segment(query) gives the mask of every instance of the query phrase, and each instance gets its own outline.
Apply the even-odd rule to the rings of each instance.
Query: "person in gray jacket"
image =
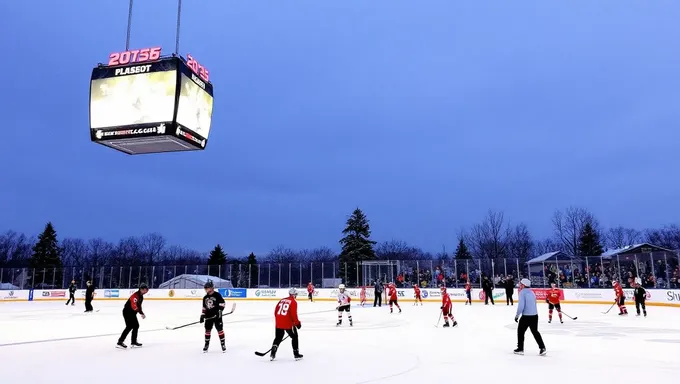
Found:
[[[518,338],[517,347],[514,351],[515,354],[524,355],[524,341],[526,330],[530,330],[539,347],[539,354],[543,357],[546,353],[546,348],[541,335],[538,330],[538,315],[535,293],[530,289],[531,283],[529,279],[524,278],[520,282],[520,286],[519,301],[515,318],[515,322],[518,322],[518,327],[517,334]]]
[[[379,306],[377,307],[381,307],[382,300],[383,286],[380,280],[375,281],[374,294],[374,307]]]

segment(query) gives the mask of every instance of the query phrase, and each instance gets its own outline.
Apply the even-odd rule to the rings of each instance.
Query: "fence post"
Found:
[[[302,284],[302,263],[299,263],[299,283],[300,287],[304,286]]]
[[[671,288],[670,287],[669,268],[666,252],[664,252],[664,261],[665,265],[664,269],[665,273],[665,280],[664,282],[667,289]],[[656,286],[656,281],[657,279],[655,277],[655,284]]]
[[[321,262],[321,270],[322,274],[321,272],[322,285],[323,287],[323,280],[325,276],[324,272],[324,268],[325,262]]]
[[[279,284],[279,288],[281,288],[281,263],[279,263],[278,266],[278,276]]]
[[[313,284],[313,262],[310,262],[310,280]]]

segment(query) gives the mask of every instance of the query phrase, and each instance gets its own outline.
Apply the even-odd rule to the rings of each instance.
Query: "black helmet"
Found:
[[[214,288],[214,282],[213,284],[212,280],[208,280],[204,285],[204,289],[210,288]]]
[[[144,289],[148,290],[149,288],[147,284],[145,283],[141,283],[139,286],[139,290],[143,290]]]

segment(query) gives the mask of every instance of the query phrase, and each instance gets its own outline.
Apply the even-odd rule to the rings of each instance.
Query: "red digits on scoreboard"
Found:
[[[199,77],[206,81],[209,81],[209,71],[203,66],[199,63],[189,54],[187,54],[187,66],[193,70]]]
[[[150,61],[154,61],[159,59],[161,55],[161,47],[156,47],[152,48],[148,48],[137,50],[132,50],[128,51],[111,53],[109,56],[108,66],[124,65],[132,63],[140,63]]]

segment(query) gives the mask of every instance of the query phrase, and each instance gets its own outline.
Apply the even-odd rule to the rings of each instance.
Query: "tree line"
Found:
[[[339,262],[351,264],[367,260],[427,260],[516,258],[525,260],[547,252],[560,251],[577,256],[598,256],[608,249],[614,249],[637,243],[646,242],[673,250],[680,249],[680,227],[674,224],[652,229],[641,230],[623,227],[603,228],[592,213],[580,206],[555,211],[552,218],[553,235],[544,239],[534,238],[526,224],[508,221],[503,212],[489,211],[481,221],[452,235],[457,239],[457,247],[451,254],[444,249],[435,253],[425,251],[421,248],[396,239],[378,242],[371,238],[370,223],[365,213],[357,207],[349,216],[341,233],[339,253],[328,247],[309,249],[293,249],[281,245],[262,255],[228,255],[221,244],[217,244],[210,252],[203,252],[178,245],[170,245],[161,234],[155,233],[124,238],[115,243],[100,238],[86,239],[65,237],[59,240],[54,224],[48,222],[37,238],[10,230],[0,235],[0,267],[31,267],[38,268],[88,265],[93,266],[194,265],[255,264],[259,262],[270,263]],[[353,269],[347,271],[350,276],[355,274]]]

